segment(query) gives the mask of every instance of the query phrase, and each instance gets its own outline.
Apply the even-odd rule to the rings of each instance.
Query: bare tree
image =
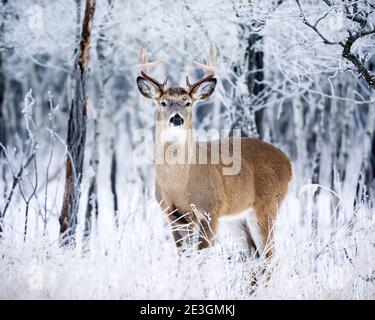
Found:
[[[117,156],[115,148],[114,138],[112,136],[110,146],[111,144],[111,166],[110,175],[111,189],[113,201],[114,217],[115,222],[115,226],[118,227],[119,225],[118,207],[118,203],[117,186],[116,188],[117,180]]]
[[[0,239],[3,231],[3,221],[5,217],[7,210],[8,210],[16,188],[22,178],[24,170],[30,165],[34,159],[35,155],[35,150],[33,145],[29,149],[31,150],[29,155],[25,161],[22,157],[20,166],[17,172],[14,171],[10,162],[10,160],[7,154],[5,146],[0,143],[0,149],[3,153],[3,157],[7,160],[10,170],[12,174],[12,181],[10,189],[8,193],[5,198],[5,204],[4,208],[0,212]]]
[[[5,73],[3,65],[4,55],[2,51],[0,51],[0,142],[4,145],[6,145],[6,141],[5,122],[5,117],[3,107],[4,109],[5,82]],[[0,23],[0,39],[1,39],[3,32],[4,27],[4,23]],[[0,150],[0,158],[1,156],[2,152]]]
[[[68,124],[67,147],[67,152],[65,186],[62,208],[59,220],[60,224],[61,245],[75,244],[75,235],[79,202],[81,190],[81,185],[86,137],[87,115],[87,99],[86,90],[88,74],[89,53],[92,27],[96,4],[96,0],[86,0],[85,13],[82,28],[79,53],[75,65],[75,81],[74,96],[70,108]]]
[[[35,102],[30,90],[25,96],[23,113],[24,115],[26,131],[25,144],[27,149],[22,152],[20,164],[18,170],[16,171],[8,154],[7,148],[0,142],[0,150],[8,165],[9,170],[11,173],[13,178],[9,192],[5,196],[5,206],[0,212],[0,237],[2,236],[3,228],[3,223],[6,213],[9,208],[17,186],[19,186],[21,195],[26,204],[26,208],[24,230],[24,235],[26,238],[29,207],[30,202],[35,195],[37,186],[38,185],[37,180],[36,157],[37,143],[35,138],[35,134],[32,130],[31,127],[35,128],[35,123],[32,116],[32,107]],[[21,185],[21,182],[24,177],[24,173],[26,169],[31,163],[34,163],[35,177],[35,181],[34,185],[29,178],[30,185],[32,186],[32,191],[29,197],[26,197]]]
[[[243,113],[235,118],[232,127],[240,126],[241,128],[242,134],[258,137],[261,133],[261,124],[263,116],[263,110],[259,110],[256,114],[255,109],[254,98],[258,96],[264,88],[263,83],[264,78],[263,43],[263,38],[260,31],[263,25],[254,19],[250,24],[240,23],[239,26],[239,38],[245,40],[241,44],[241,53],[242,55],[233,68],[234,72],[244,83],[246,87],[246,91],[242,89],[243,85],[239,84],[238,88],[242,91],[239,98],[240,102],[243,106],[239,111]],[[232,3],[237,17],[241,20],[241,14],[237,7],[235,2]],[[243,73],[244,77],[240,77]]]
[[[0,48],[0,143],[4,146],[8,145],[7,144],[6,126],[5,115],[5,81],[6,83],[4,65],[5,56],[4,52]],[[6,176],[5,172],[6,172],[5,168],[4,168],[1,160],[4,156],[3,150],[0,147],[0,166],[1,178],[4,182],[4,186],[6,186]],[[4,22],[0,22],[0,43],[2,39],[4,32]],[[5,7],[6,1],[2,1],[2,5]],[[0,233],[1,231],[1,224],[0,226]],[[1,220],[1,215],[0,218]]]
[[[353,30],[349,28],[347,30],[349,36],[345,39],[338,41],[328,39],[319,29],[319,23],[324,19],[325,19],[330,11],[319,18],[313,23],[308,20],[305,15],[299,0],[296,0],[300,10],[302,22],[316,32],[317,35],[322,39],[324,44],[341,46],[342,50],[342,56],[349,61],[356,67],[356,71],[359,72],[371,88],[375,91],[375,77],[366,66],[363,61],[365,57],[360,57],[355,53],[353,51],[353,46],[356,41],[362,38],[375,34],[375,28],[371,23],[368,17],[370,13],[370,9],[374,10],[375,5],[371,5],[368,1],[362,1],[369,6],[367,11],[365,6],[360,8],[353,1],[344,1],[343,7],[345,11],[346,17],[348,20],[356,22],[357,26]],[[329,0],[322,0],[331,8],[335,3]]]
[[[308,19],[299,0],[295,0],[299,8],[302,22],[317,34],[324,44],[341,48],[341,55],[346,60],[354,67],[354,71],[361,76],[372,90],[374,97],[375,93],[375,77],[370,63],[367,63],[368,57],[365,53],[361,56],[361,50],[356,50],[352,47],[360,40],[375,35],[375,27],[371,17],[375,9],[375,5],[369,1],[365,0],[361,1],[351,1],[347,0],[338,2],[333,0],[322,0],[326,5],[327,11],[313,22]],[[368,112],[364,148],[367,153],[363,158],[361,169],[361,174],[357,186],[357,194],[362,198],[361,192],[358,193],[361,184],[365,185],[368,191],[371,195],[375,176],[375,140],[373,118],[372,113],[375,113],[374,108],[369,108]],[[343,11],[343,16],[351,23],[346,29],[348,36],[341,40],[333,40],[322,31],[320,27],[321,23],[334,10],[338,10],[338,8]]]
[[[261,57],[262,56],[261,52],[255,53],[254,50],[254,46],[259,39],[254,39],[247,25],[240,25],[239,36],[248,40],[244,43],[243,57],[236,62],[233,68],[234,72],[237,76],[239,81],[244,83],[238,83],[236,87],[240,92],[238,99],[240,100],[236,109],[241,114],[237,114],[232,124],[232,130],[239,126],[241,127],[241,131],[244,136],[253,136],[257,137],[259,136],[257,127],[253,102],[253,97],[259,93],[261,84],[255,82],[256,77],[261,78],[262,76],[258,68],[263,61]],[[255,54],[257,59],[253,59]]]

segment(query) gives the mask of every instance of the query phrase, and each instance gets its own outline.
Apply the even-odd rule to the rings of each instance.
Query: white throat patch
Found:
[[[183,128],[175,128],[171,127],[173,128],[164,129],[161,134],[161,138],[164,143],[167,142],[173,142],[181,144],[184,144],[186,140],[188,130]]]

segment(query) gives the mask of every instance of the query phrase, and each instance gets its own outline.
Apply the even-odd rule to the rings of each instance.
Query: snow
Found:
[[[0,3],[0,25],[4,20],[4,33],[0,33],[0,51],[3,63],[0,72],[5,74],[4,112],[0,124],[7,134],[6,157],[0,144],[0,213],[6,206],[13,178],[32,151],[36,151],[36,160],[23,171],[4,218],[4,231],[0,240],[0,299],[342,299],[375,299],[375,228],[374,199],[367,196],[356,202],[357,188],[362,166],[368,162],[373,126],[375,97],[366,83],[342,56],[340,46],[326,46],[315,32],[303,24],[295,1],[254,1],[201,0],[198,5],[193,1],[158,0],[138,2],[116,0],[111,10],[105,1],[97,1],[90,55],[88,88],[88,126],[76,248],[59,247],[59,217],[64,189],[68,109],[73,93],[72,68],[78,46],[80,25],[76,19],[83,16],[84,0],[79,13],[74,0],[55,2],[40,0],[34,4],[21,0],[13,0],[5,7]],[[186,73],[193,81],[202,74],[194,67],[193,60],[202,63],[210,41],[217,46],[218,56],[215,72],[218,83],[211,98],[194,107],[194,127],[202,140],[223,129],[227,134],[236,122],[250,135],[258,134],[281,149],[292,159],[294,175],[288,195],[281,207],[275,229],[274,255],[271,260],[249,256],[238,220],[223,219],[212,247],[201,251],[189,248],[182,254],[177,253],[165,215],[154,198],[154,170],[151,164],[156,106],[139,94],[136,84],[138,51],[144,41],[151,60],[163,60],[151,73],[160,81],[168,74],[172,85],[184,85]],[[262,38],[253,45],[255,52],[264,54],[264,75],[262,92],[256,95],[249,94],[245,83],[247,39],[251,34]],[[348,29],[358,26],[352,21],[348,21],[337,4],[319,25],[324,35],[335,41],[347,36]],[[92,178],[97,178],[99,211],[89,241],[82,240],[89,185]],[[374,42],[371,36],[358,40],[353,46],[354,52],[369,65],[374,58]],[[113,149],[116,153],[119,228],[115,226],[110,170]],[[328,11],[325,4],[312,0],[301,1],[306,17],[313,22]],[[94,151],[94,119],[98,124],[99,167],[89,164]],[[27,232],[24,236],[26,206],[25,199],[32,195],[37,179],[38,185],[29,203]],[[255,129],[256,116],[261,113],[262,125]],[[312,182],[314,167],[319,172],[319,181]],[[368,14],[369,24],[374,25],[375,14]],[[176,138],[174,129],[167,134]]]
[[[56,215],[50,218],[48,233],[44,238],[41,232],[36,232],[24,242],[22,229],[12,227],[8,218],[6,231],[0,245],[2,256],[0,264],[0,298],[5,299],[242,299],[373,299],[375,295],[375,283],[366,279],[373,277],[375,235],[374,230],[375,222],[370,210],[363,207],[358,208],[353,223],[340,224],[334,228],[326,220],[332,194],[321,194],[318,209],[322,218],[318,234],[314,240],[310,223],[300,224],[300,216],[304,215],[307,221],[310,208],[302,207],[302,199],[291,192],[281,209],[276,228],[275,253],[270,262],[263,258],[248,257],[243,236],[239,230],[236,221],[225,221],[220,224],[218,234],[212,247],[199,252],[193,248],[188,249],[184,254],[178,255],[163,213],[153,198],[146,199],[144,207],[142,198],[137,191],[141,187],[128,185],[120,198],[122,209],[126,206],[127,210],[120,210],[120,227],[116,230],[109,205],[110,196],[105,186],[99,186],[99,195],[106,194],[107,198],[99,197],[101,213],[89,243],[89,250],[83,250],[82,235],[83,221],[79,224],[77,248],[65,249],[58,247],[58,223]],[[13,212],[18,212],[21,223],[23,208],[13,208]],[[34,216],[29,225],[37,223]],[[23,225],[16,223],[13,219],[12,225]],[[257,284],[252,284],[255,276]]]

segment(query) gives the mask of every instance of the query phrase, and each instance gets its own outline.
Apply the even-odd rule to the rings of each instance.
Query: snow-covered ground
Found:
[[[127,207],[120,215],[120,228],[115,229],[111,210],[102,211],[89,245],[90,250],[83,253],[81,237],[83,223],[79,224],[77,248],[73,249],[61,249],[58,245],[58,222],[56,216],[52,216],[48,225],[48,234],[43,239],[39,220],[30,216],[30,237],[23,243],[22,210],[12,213],[13,218],[7,220],[6,231],[0,245],[0,299],[37,299],[41,298],[58,299],[213,299],[375,299],[375,253],[375,219],[370,210],[363,207],[357,209],[354,217],[352,212],[346,212],[349,222],[332,227],[324,215],[328,212],[332,193],[321,191],[318,209],[321,217],[317,235],[313,238],[310,220],[311,209],[309,199],[311,193],[308,188],[298,198],[292,190],[281,209],[276,229],[275,253],[272,261],[247,256],[243,237],[235,221],[221,223],[215,245],[203,251],[188,250],[181,257],[177,253],[163,214],[153,198],[143,201],[134,185],[121,207]],[[341,205],[339,209],[341,215],[346,214]],[[301,225],[301,216],[305,217],[305,223]],[[102,203],[107,203],[103,197]]]
[[[150,190],[146,189],[147,197],[143,196],[142,184],[132,162],[120,161],[117,185],[119,198],[119,229],[115,228],[109,175],[110,164],[107,146],[102,145],[100,154],[101,164],[98,171],[98,191],[99,213],[98,220],[94,222],[88,250],[83,250],[82,237],[87,198],[89,176],[93,174],[89,165],[85,166],[77,235],[77,245],[75,249],[63,249],[59,247],[59,216],[64,185],[63,172],[49,183],[45,205],[45,186],[43,182],[48,160],[43,150],[39,150],[39,191],[30,206],[27,236],[24,242],[25,204],[17,188],[4,222],[4,235],[0,242],[0,299],[6,299],[193,299],[375,299],[375,217],[372,209],[366,204],[359,205],[353,210],[355,184],[359,163],[354,156],[348,164],[347,181],[335,193],[327,187],[325,171],[322,166],[322,186],[307,184],[297,188],[297,175],[290,185],[290,191],[281,208],[276,226],[274,256],[270,262],[264,258],[248,257],[244,237],[237,221],[221,221],[213,247],[200,251],[189,249],[182,255],[178,255],[164,214],[153,197],[152,184],[153,165],[140,166],[149,174]],[[56,142],[50,172],[64,164],[63,148]],[[124,140],[120,138],[118,159],[129,159],[129,151]],[[317,232],[313,232],[311,220],[317,209],[319,220]],[[45,236],[42,219],[47,207],[48,222]],[[338,216],[336,223],[331,223],[332,212]],[[28,181],[23,179],[22,186],[27,187]],[[314,192],[319,190],[319,195],[314,199]],[[300,163],[294,162],[294,169]]]

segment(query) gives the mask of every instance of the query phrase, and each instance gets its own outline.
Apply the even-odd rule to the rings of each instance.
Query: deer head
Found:
[[[139,58],[140,76],[137,77],[137,83],[140,93],[147,98],[153,99],[158,107],[158,113],[157,117],[158,121],[162,121],[170,127],[177,128],[191,128],[192,110],[193,105],[199,101],[207,99],[214,91],[217,81],[214,77],[214,71],[213,66],[216,59],[216,50],[213,48],[213,54],[208,53],[207,64],[201,64],[194,61],[197,66],[205,71],[203,77],[195,82],[191,84],[188,75],[186,78],[186,87],[169,87],[167,84],[167,77],[163,82],[159,82],[147,73],[147,69],[161,63],[161,61],[147,62],[147,53],[143,44],[141,47]]]

